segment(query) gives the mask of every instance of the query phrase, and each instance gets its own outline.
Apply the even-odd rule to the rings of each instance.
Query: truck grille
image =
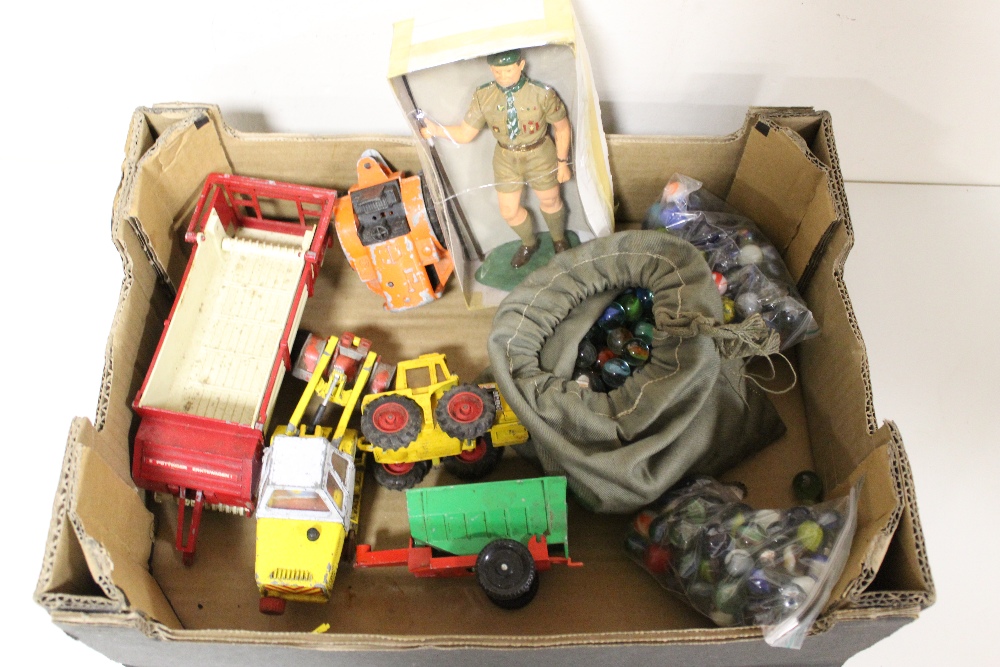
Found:
[[[312,581],[312,574],[308,571],[300,569],[278,568],[271,572],[269,579],[281,581]]]

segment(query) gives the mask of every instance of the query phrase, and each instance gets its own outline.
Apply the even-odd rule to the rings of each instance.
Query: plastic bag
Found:
[[[725,202],[702,188],[702,183],[687,176],[676,174],[667,182],[661,201],[650,207],[644,227],[664,229],[690,242],[700,250],[713,273],[723,300],[725,322],[740,322],[758,313],[769,327],[780,334],[782,350],[819,333],[819,327],[796,287],[778,251],[768,240],[753,221],[732,211]]]
[[[742,501],[745,492],[740,486],[723,484],[706,476],[667,493],[656,509],[648,508],[637,514],[625,542],[629,555],[669,590],[677,594],[720,626],[757,625],[764,628],[764,638],[768,645],[800,649],[808,629],[824,607],[847,559],[856,526],[856,488],[846,497],[810,506],[798,506],[784,510],[762,509],[756,511]]]

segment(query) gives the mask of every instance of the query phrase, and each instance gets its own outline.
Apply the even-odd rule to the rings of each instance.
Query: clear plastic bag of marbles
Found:
[[[725,322],[740,322],[758,312],[768,326],[780,334],[782,350],[819,333],[818,324],[797,290],[780,254],[751,219],[737,213],[723,201],[703,188],[701,181],[676,173],[667,183],[660,201],[649,208],[644,225],[647,229],[664,229],[691,243],[701,251],[713,273],[722,298]]]
[[[700,477],[668,492],[655,507],[642,510],[634,519],[625,542],[629,556],[669,589],[720,626],[754,625],[763,627],[765,641],[772,646],[800,649],[809,628],[824,607],[843,569],[856,527],[856,488],[846,497],[808,506],[798,506],[782,510],[752,508],[743,502],[743,487],[721,483],[709,477]]]

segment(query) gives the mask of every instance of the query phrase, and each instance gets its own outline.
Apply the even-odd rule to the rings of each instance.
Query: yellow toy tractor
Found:
[[[488,474],[496,467],[503,453],[502,447],[526,442],[528,434],[494,384],[460,384],[458,376],[449,372],[444,353],[431,353],[397,364],[395,390],[367,395],[362,402],[361,430],[364,437],[358,444],[359,449],[372,452],[376,465],[371,469],[376,482],[389,489],[400,490],[409,488],[420,482],[433,464],[443,463],[447,470],[461,479],[478,479]]]

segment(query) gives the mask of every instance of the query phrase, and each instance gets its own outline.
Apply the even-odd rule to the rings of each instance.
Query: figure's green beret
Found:
[[[512,65],[516,64],[522,60],[521,49],[514,49],[493,54],[487,57],[488,64],[495,67]]]

